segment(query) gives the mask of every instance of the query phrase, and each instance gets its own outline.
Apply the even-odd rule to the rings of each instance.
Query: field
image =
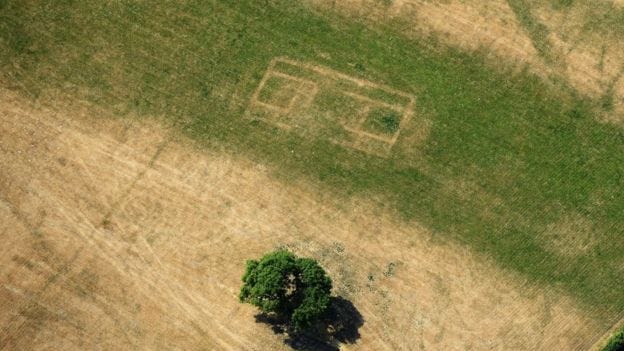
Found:
[[[354,1],[284,1],[92,2],[0,1],[0,236],[3,240],[0,271],[0,349],[288,349],[280,337],[254,319],[254,308],[239,304],[236,296],[245,260],[280,246],[319,259],[335,280],[335,293],[352,301],[364,318],[358,341],[342,348],[369,350],[587,350],[621,318],[624,311],[624,219],[624,64],[617,39],[624,31],[624,10],[615,2],[607,10],[578,2],[448,2]],[[455,33],[453,23],[463,23],[464,30]]]

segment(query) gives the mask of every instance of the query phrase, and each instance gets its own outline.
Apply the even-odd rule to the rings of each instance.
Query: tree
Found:
[[[246,270],[242,278],[243,284],[239,297],[241,302],[247,302],[259,307],[262,312],[275,314],[287,320],[291,329],[296,332],[307,329],[320,319],[327,310],[331,301],[331,295],[332,282],[323,269],[315,260],[307,258],[299,258],[285,250],[279,250],[266,255],[259,260],[247,260]]]
[[[608,343],[603,350],[604,351],[624,351],[624,328],[618,332],[610,339]]]

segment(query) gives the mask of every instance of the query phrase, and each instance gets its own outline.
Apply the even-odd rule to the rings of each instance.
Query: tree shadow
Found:
[[[359,329],[364,323],[363,317],[352,303],[342,297],[332,297],[330,306],[326,314],[317,324],[306,331],[295,333],[289,329],[289,321],[273,314],[260,313],[255,316],[256,322],[266,324],[270,326],[274,333],[286,335],[284,343],[290,346],[293,350],[302,351],[310,350],[327,351],[338,351],[341,343],[355,344],[360,337]]]

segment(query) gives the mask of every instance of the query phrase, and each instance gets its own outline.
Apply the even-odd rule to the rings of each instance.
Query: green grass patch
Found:
[[[607,320],[624,310],[624,290],[620,288],[624,264],[624,130],[596,122],[590,105],[562,86],[556,89],[527,74],[506,74],[491,70],[481,57],[454,50],[431,52],[427,43],[401,37],[393,27],[367,27],[361,23],[329,13],[318,13],[288,1],[211,1],[105,2],[41,1],[4,1],[0,24],[0,65],[5,79],[16,80],[32,96],[59,90],[107,107],[122,117],[131,114],[167,116],[185,133],[211,147],[225,148],[273,166],[281,179],[305,179],[344,196],[355,194],[381,198],[407,220],[416,220],[495,259],[503,267],[515,270],[536,281],[560,287],[592,308]],[[416,115],[404,128],[390,159],[384,159],[337,146],[321,135],[303,136],[243,117],[252,96],[272,59],[278,55],[316,63],[353,76],[387,85],[416,96]],[[542,241],[544,230],[564,218],[580,216],[595,224],[596,240],[583,254],[562,256],[547,250]],[[425,118],[431,125],[425,144],[411,145],[409,135],[419,131]],[[383,112],[369,127],[390,131],[397,127],[393,119]],[[341,102],[325,96],[328,105]]]
[[[530,2],[527,0],[507,0],[507,2],[514,13],[520,24],[524,27],[532,41],[534,46],[540,55],[547,60],[551,60],[550,45],[547,38],[549,34],[549,31],[547,27],[536,19],[531,12]],[[561,5],[568,6],[572,5],[571,0],[561,0]]]

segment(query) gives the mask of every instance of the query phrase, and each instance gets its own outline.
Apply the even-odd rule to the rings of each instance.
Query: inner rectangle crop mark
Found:
[[[253,98],[255,103],[271,109],[283,112],[290,112],[298,101],[309,100],[315,93],[317,88],[314,82],[279,72],[269,70],[262,81]]]

